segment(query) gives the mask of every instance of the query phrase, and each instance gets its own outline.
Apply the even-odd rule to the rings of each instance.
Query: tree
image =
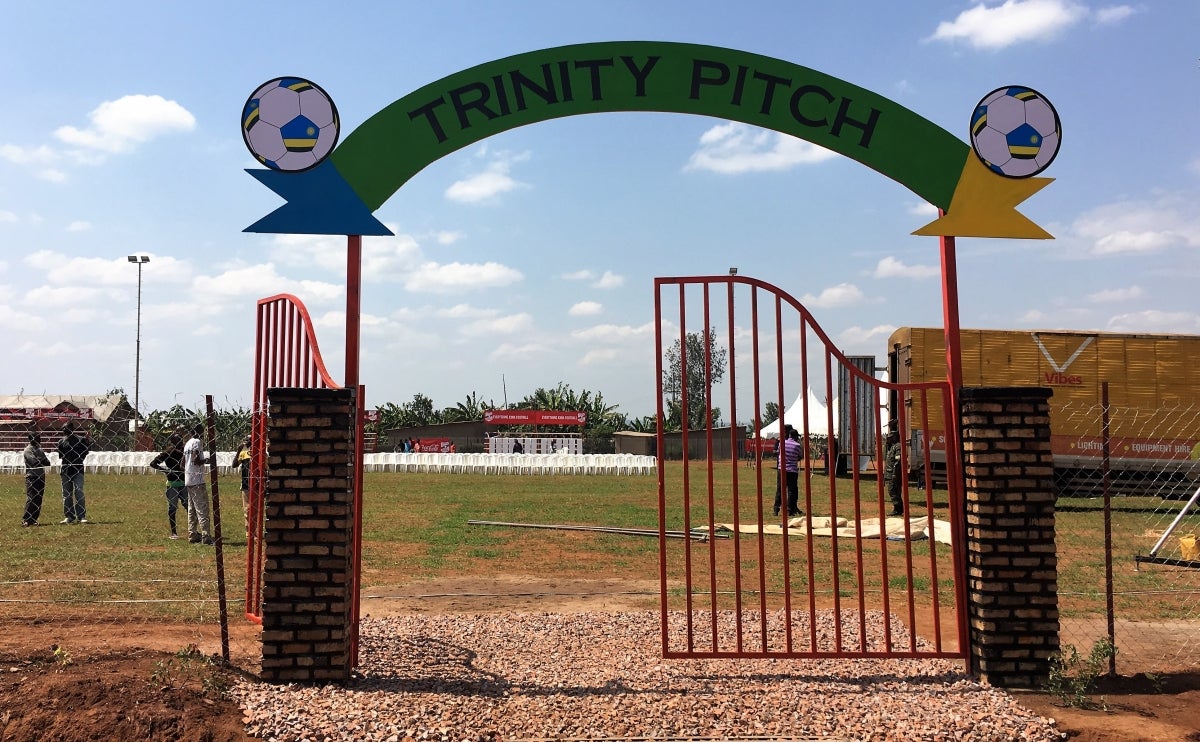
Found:
[[[689,429],[702,428],[707,424],[707,400],[714,386],[723,380],[727,366],[727,350],[716,342],[716,331],[715,327],[706,332],[688,332],[683,343],[677,338],[665,355],[666,367],[663,372],[663,390],[668,402],[675,401],[683,412],[680,400],[683,396],[685,381],[688,401],[687,414]],[[720,421],[720,409],[713,407],[711,411],[714,426]],[[708,362],[706,366],[706,347],[708,352]]]
[[[207,432],[206,411],[201,409],[193,410],[176,404],[167,410],[155,410],[146,415],[140,427],[154,437],[156,448],[161,448],[170,432],[179,432],[186,438],[192,426],[198,424],[204,426]],[[244,437],[251,432],[251,420],[252,414],[249,408],[237,406],[224,409],[214,407],[214,422],[217,450],[224,451],[236,450]]]
[[[463,401],[458,403],[453,407],[447,407],[441,412],[444,422],[460,422],[477,421],[483,419],[485,411],[497,408],[492,400],[486,401],[481,400],[476,392],[472,391]]]
[[[779,406],[777,402],[773,401],[767,401],[765,405],[761,420],[762,425],[765,426],[779,419]]]

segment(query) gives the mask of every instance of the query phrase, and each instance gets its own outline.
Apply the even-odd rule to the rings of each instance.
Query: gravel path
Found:
[[[1019,706],[1011,696],[963,678],[960,663],[940,660],[662,660],[658,613],[420,615],[363,620],[360,632],[361,678],[350,688],[242,683],[235,690],[250,734],[278,742],[303,740],[774,739],[1058,740],[1064,737],[1049,721]]]

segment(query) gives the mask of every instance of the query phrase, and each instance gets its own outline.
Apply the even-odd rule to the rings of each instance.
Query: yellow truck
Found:
[[[1050,387],[1051,441],[1058,481],[1077,481],[1081,490],[1094,489],[1099,476],[1103,443],[1102,387],[1108,382],[1109,453],[1112,479],[1120,493],[1161,494],[1157,487],[1165,482],[1176,496],[1200,469],[1200,336],[1052,330],[960,330],[963,387]],[[943,329],[903,327],[889,337],[888,363],[889,379],[902,383],[946,379],[945,339]],[[945,431],[941,429],[940,400],[932,399],[928,427],[913,415],[911,395],[906,395],[904,439],[914,446],[928,440],[937,460],[944,465]],[[900,401],[894,393],[887,403],[892,412]],[[1063,472],[1084,473],[1082,477],[1063,477]]]

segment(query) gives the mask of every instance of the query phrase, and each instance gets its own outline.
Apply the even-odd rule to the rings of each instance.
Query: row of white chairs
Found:
[[[652,456],[629,454],[577,454],[431,453],[378,453],[364,455],[364,470],[374,472],[435,472],[493,474],[649,475],[656,473],[656,459]],[[157,452],[122,452],[94,451],[85,458],[85,472],[126,474],[155,473],[148,467]],[[0,473],[23,473],[25,468],[21,451],[0,451]],[[222,474],[232,473],[234,452],[217,452],[218,467]],[[57,452],[47,452],[54,471],[59,469],[60,462]]]
[[[535,475],[558,474],[584,475],[592,474],[633,475],[648,475],[656,472],[656,459],[651,456],[628,454],[577,454],[425,453],[389,453],[367,454],[364,458],[364,470],[379,472],[431,472],[497,474],[524,474]]]
[[[118,473],[122,474],[157,473],[148,466],[158,452],[127,452],[93,451],[85,458],[84,471],[90,473]],[[22,451],[0,451],[0,473],[23,473],[25,469]],[[234,452],[217,452],[218,467],[221,473],[230,473],[233,469]],[[58,452],[47,451],[47,456],[51,462],[53,471],[59,471],[61,462]]]

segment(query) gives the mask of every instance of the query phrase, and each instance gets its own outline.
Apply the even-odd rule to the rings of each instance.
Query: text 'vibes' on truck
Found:
[[[960,336],[963,387],[1049,387],[1051,443],[1058,494],[1094,496],[1100,493],[1106,417],[1111,493],[1116,494],[1174,497],[1190,495],[1200,477],[1200,336],[1049,330],[994,330],[962,329]],[[904,328],[897,329],[889,338],[888,367],[890,380],[903,383],[946,379],[945,337],[942,328]],[[915,453],[928,439],[934,468],[944,467],[946,438],[939,399],[932,399],[927,423],[912,408],[912,396],[893,393],[887,404],[892,413],[901,401],[906,405],[902,438]],[[909,460],[919,467],[923,457],[914,454]],[[1107,382],[1107,417],[1103,396]]]

